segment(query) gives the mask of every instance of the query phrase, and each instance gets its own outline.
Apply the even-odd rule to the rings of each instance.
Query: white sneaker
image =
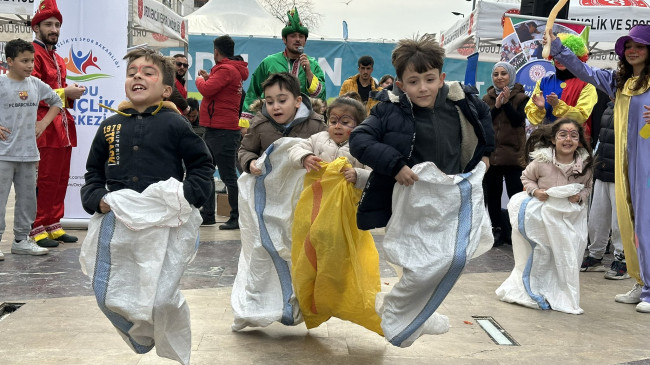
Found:
[[[650,313],[650,302],[649,302],[642,301],[638,303],[636,307],[636,311],[642,313]]]
[[[49,253],[49,249],[38,246],[33,240],[28,238],[17,242],[14,241],[12,244],[11,251],[12,254],[25,255],[44,255]]]
[[[3,261],[4,259],[4,253],[3,255],[2,251],[0,251],[0,261]]]
[[[625,294],[619,294],[615,296],[615,301],[620,303],[631,304],[636,304],[642,301],[640,299],[642,288],[642,286],[637,283],[635,283],[634,287],[629,291]],[[650,306],[650,302],[648,305]]]

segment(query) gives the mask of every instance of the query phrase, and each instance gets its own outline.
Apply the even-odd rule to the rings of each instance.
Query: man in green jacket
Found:
[[[304,48],[309,32],[308,28],[302,25],[296,8],[288,12],[288,23],[282,31],[282,39],[286,49],[281,52],[267,56],[252,74],[250,84],[244,102],[239,126],[247,129],[253,116],[248,107],[256,100],[262,98],[263,91],[261,85],[272,73],[287,72],[297,77],[300,81],[301,91],[311,97],[326,100],[325,81],[324,74],[316,59],[304,53]]]

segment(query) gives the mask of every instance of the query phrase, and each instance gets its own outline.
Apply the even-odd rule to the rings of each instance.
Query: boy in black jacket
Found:
[[[82,205],[88,213],[107,213],[111,209],[102,198],[109,192],[130,188],[140,193],[150,185],[173,177],[183,183],[184,199],[197,208],[204,204],[209,196],[214,172],[211,155],[202,139],[194,133],[185,119],[171,102],[162,100],[170,96],[174,82],[174,68],[169,60],[153,49],[140,48],[130,52],[124,57],[128,62],[125,89],[129,102],[122,102],[116,114],[103,121],[92,143],[88,158],[84,185],[81,189]]]
[[[375,97],[381,101],[371,112],[370,116],[352,132],[350,139],[350,153],[361,162],[373,169],[361,199],[357,215],[358,227],[364,230],[386,226],[391,216],[392,193],[395,182],[409,186],[419,179],[410,167],[426,161],[432,161],[443,172],[450,175],[471,171],[481,161],[490,166],[488,157],[494,149],[494,135],[488,106],[476,97],[477,89],[454,82],[444,83],[445,74],[441,72],[444,59],[444,50],[435,40],[434,36],[426,35],[417,40],[400,40],[392,55],[392,62],[398,75],[397,87],[392,90],[383,90]]]

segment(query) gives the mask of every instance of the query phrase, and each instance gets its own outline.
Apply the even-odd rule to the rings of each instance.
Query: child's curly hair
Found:
[[[555,147],[555,137],[563,124],[573,124],[576,128],[579,134],[579,144],[578,148],[584,148],[587,152],[589,156],[583,163],[583,168],[581,173],[574,175],[577,176],[584,176],[592,167],[594,162],[593,153],[590,143],[588,143],[584,135],[584,128],[575,120],[568,118],[559,118],[552,124],[542,125],[532,132],[525,145],[525,153],[523,158],[527,165],[530,161],[530,153],[540,148],[551,147]]]

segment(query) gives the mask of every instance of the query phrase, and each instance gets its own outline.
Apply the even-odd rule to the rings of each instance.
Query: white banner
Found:
[[[133,0],[132,18],[134,23],[135,28],[141,28],[150,32],[161,34],[176,40],[187,42],[187,22],[179,15],[163,4],[154,0]]]
[[[65,202],[64,220],[73,219],[84,219],[90,217],[81,207],[80,189],[84,182],[85,166],[90,146],[100,123],[114,113],[99,107],[99,103],[115,108],[125,98],[124,85],[126,74],[123,58],[126,53],[127,35],[128,0],[112,0],[110,4],[102,0],[57,0],[58,7],[64,19],[56,52],[67,61],[67,84],[77,83],[87,88],[85,94],[74,103],[74,108],[69,109],[75,119],[78,145],[72,151],[70,174]]]
[[[0,13],[4,14],[21,15],[31,15],[35,13],[34,0],[0,0]]]

